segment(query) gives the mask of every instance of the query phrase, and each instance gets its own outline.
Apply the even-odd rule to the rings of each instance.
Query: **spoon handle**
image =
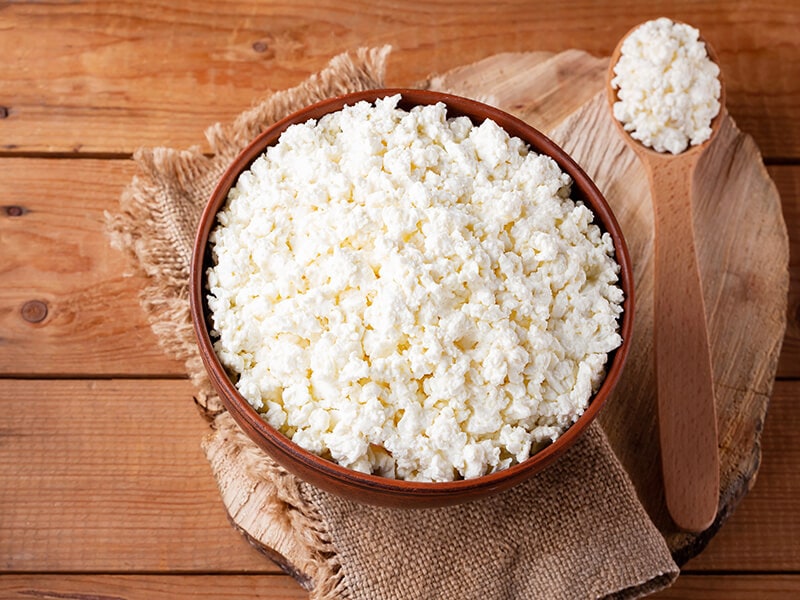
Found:
[[[662,469],[667,508],[676,526],[688,531],[699,532],[711,525],[717,513],[719,486],[719,466],[714,385],[701,279],[695,249],[691,199],[692,176],[695,158],[678,155],[648,162],[655,221],[655,268],[654,311],[655,360]]]

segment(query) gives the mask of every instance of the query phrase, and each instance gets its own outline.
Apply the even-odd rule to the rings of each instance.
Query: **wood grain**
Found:
[[[276,567],[244,542],[228,523],[209,469],[200,449],[200,440],[208,429],[192,404],[192,388],[187,381],[151,380],[94,381],[90,380],[5,380],[0,384],[0,405],[3,409],[3,422],[0,426],[0,571],[245,571],[276,572]]]
[[[800,537],[800,514],[793,508],[800,493],[800,447],[797,443],[800,419],[797,403],[800,391],[800,381],[778,381],[775,385],[762,435],[762,459],[755,485],[739,506],[734,515],[711,542],[705,551],[686,565],[687,570],[734,571],[798,571],[800,567],[800,554],[797,550],[797,541]]]
[[[790,241],[790,282],[786,334],[784,338],[778,372],[778,377],[787,377],[800,378],[800,166],[769,166],[769,173],[775,182],[781,196],[783,213],[786,223]]]
[[[723,598],[727,600],[780,600],[800,597],[800,576],[793,574],[763,575],[682,575],[672,587],[651,596],[655,600],[671,600],[675,599],[690,600],[705,600],[717,598]]]
[[[699,155],[695,152],[674,156],[660,156],[640,146],[631,137],[628,141],[646,167],[652,198],[654,221],[654,310],[653,339],[657,390],[658,426],[665,500],[671,518],[680,529],[698,533],[708,528],[716,518],[719,492],[719,464],[714,382],[703,289],[695,240],[692,205],[692,182]]]
[[[296,600],[308,598],[308,593],[288,576],[272,575],[137,575],[60,575],[18,574],[0,576],[0,597],[9,600],[200,600],[240,600],[245,599]]]
[[[707,3],[677,2],[660,6],[649,3],[537,3],[515,0],[490,5],[474,0],[459,2],[455,11],[447,2],[423,0],[398,2],[225,1],[221,2],[168,0],[146,5],[128,0],[123,2],[5,3],[0,10],[0,51],[4,57],[0,128],[0,148],[6,152],[129,153],[139,146],[185,147],[202,142],[202,128],[215,121],[228,121],[269,90],[291,87],[322,67],[332,56],[361,46],[393,45],[386,78],[390,85],[412,85],[428,76],[502,52],[584,50],[598,56],[608,56],[620,37],[635,24],[664,14],[696,25],[717,49],[728,81],[728,108],[743,130],[752,133],[765,156],[800,157],[800,56],[796,32],[800,23],[800,10],[793,0],[751,3],[729,0]]]
[[[0,595],[9,600],[53,599],[72,600],[186,600],[200,599],[239,600],[245,596],[251,599],[292,600],[308,598],[308,594],[288,576],[202,575],[59,575],[18,574],[0,576]],[[691,575],[682,575],[673,586],[650,597],[659,600],[706,600],[710,598],[724,598],[728,600],[778,600],[800,596],[800,576],[789,574],[741,575]]]
[[[96,375],[158,374],[183,375],[182,366],[161,351],[137,300],[144,283],[142,276],[132,274],[132,267],[121,253],[112,249],[104,233],[104,211],[116,208],[120,192],[135,172],[132,161],[2,159],[0,163],[0,260],[0,373],[7,375],[69,375],[90,373]],[[39,307],[39,314],[29,315],[31,304]]]
[[[73,381],[4,380],[0,386],[0,406],[5,410],[0,435],[0,572],[171,571],[277,573],[277,567],[250,547],[228,523],[220,496],[198,442],[207,429],[193,407],[189,382],[164,380]],[[686,565],[692,571],[775,570],[800,571],[800,555],[795,550],[800,535],[800,513],[791,509],[800,493],[800,449],[795,442],[800,420],[795,404],[800,394],[800,381],[781,381],[776,384],[763,437],[763,460],[756,486],[703,554]]]

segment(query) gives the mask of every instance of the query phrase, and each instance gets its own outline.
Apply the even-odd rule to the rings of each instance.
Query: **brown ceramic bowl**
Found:
[[[247,435],[272,458],[301,479],[333,493],[359,502],[398,507],[427,507],[454,504],[486,496],[509,488],[529,478],[552,463],[570,447],[594,419],[619,379],[631,342],[634,302],[631,264],[620,227],[601,193],[580,167],[560,148],[541,133],[522,121],[495,108],[464,98],[428,91],[405,89],[391,89],[362,92],[329,99],[308,107],[287,117],[265,131],[246,148],[224,173],[201,217],[192,257],[190,300],[193,323],[201,354],[212,383],[228,410]],[[208,240],[218,212],[225,204],[229,191],[238,178],[267,147],[277,142],[281,133],[292,124],[318,118],[361,100],[370,101],[398,93],[402,96],[401,107],[408,109],[415,105],[445,103],[449,116],[466,115],[478,124],[489,117],[511,134],[527,142],[534,151],[551,156],[573,180],[572,199],[581,200],[594,211],[596,223],[613,237],[617,261],[621,267],[620,282],[625,295],[621,325],[622,345],[610,355],[605,379],[582,416],[553,443],[521,463],[491,474],[472,479],[449,482],[413,482],[360,473],[343,467],[304,450],[268,424],[238,392],[215,353],[209,333],[209,321],[205,287],[205,274],[212,261]]]

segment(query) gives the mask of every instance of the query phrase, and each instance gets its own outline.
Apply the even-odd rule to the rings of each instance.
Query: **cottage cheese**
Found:
[[[623,302],[611,238],[593,224],[590,209],[569,199],[570,180],[549,157],[537,155],[490,120],[476,127],[466,118],[447,119],[444,105],[397,109],[398,96],[369,104],[363,102],[308,123],[291,126],[238,180],[210,238],[215,265],[207,272],[216,352],[235,378],[240,393],[274,426],[302,447],[355,470],[410,480],[441,481],[475,477],[520,462],[559,435],[580,416],[604,375],[605,356],[621,343],[617,320]]]
[[[697,145],[709,139],[711,132],[710,123],[720,110],[719,100],[721,89],[718,66],[708,58],[704,42],[699,41],[699,30],[685,24],[678,24],[665,17],[645,23],[632,32],[622,44],[620,57],[614,69],[615,76],[610,83],[618,92],[618,100],[613,107],[614,116],[634,138],[659,152],[681,153],[690,145]]]

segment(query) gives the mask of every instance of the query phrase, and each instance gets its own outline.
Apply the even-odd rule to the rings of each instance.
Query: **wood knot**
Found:
[[[10,112],[8,107],[4,106],[0,106],[0,119],[4,119],[8,117]]]
[[[3,207],[5,214],[10,217],[19,217],[24,215],[28,211],[24,207],[17,205],[8,205]]]
[[[268,45],[266,42],[262,41],[257,41],[252,44],[252,46],[253,50],[258,53],[262,53],[266,51],[268,49]]]
[[[21,315],[24,320],[30,323],[38,323],[43,321],[47,317],[48,309],[46,302],[39,300],[31,300],[24,303],[21,309]]]

